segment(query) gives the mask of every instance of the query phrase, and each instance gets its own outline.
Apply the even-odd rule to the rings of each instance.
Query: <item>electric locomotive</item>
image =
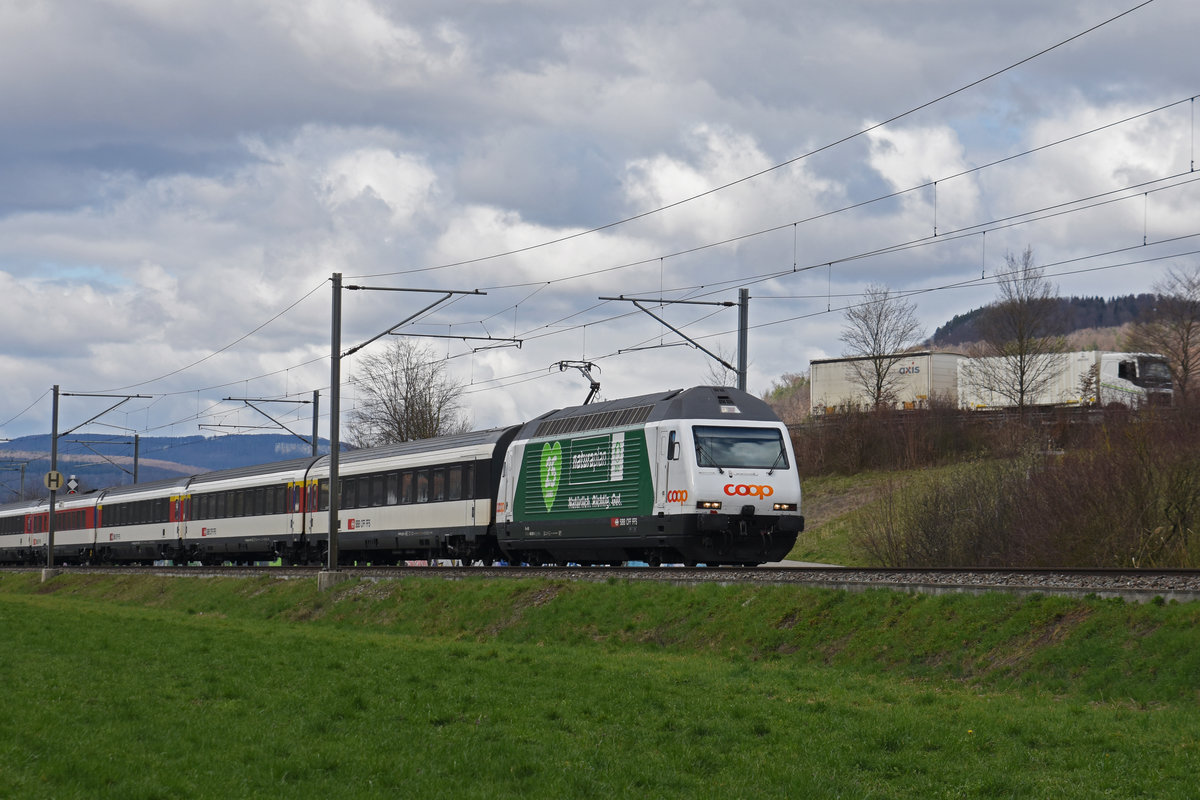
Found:
[[[523,426],[505,457],[498,502],[497,536],[500,549],[512,560],[530,563],[614,563],[755,564],[782,559],[792,548],[805,520],[800,514],[801,488],[788,431],[764,401],[732,388],[703,386],[553,411]]]

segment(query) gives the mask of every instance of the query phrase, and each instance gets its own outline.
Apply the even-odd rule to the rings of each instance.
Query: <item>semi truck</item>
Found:
[[[1098,351],[1078,351],[1049,355],[1041,372],[1047,376],[1025,399],[1025,406],[1123,406],[1131,408],[1146,406],[1169,406],[1172,401],[1172,384],[1167,362],[1158,354]],[[1013,370],[1006,357],[971,358],[960,354],[924,351],[892,356],[890,388],[896,409],[924,408],[939,402],[965,409],[978,410],[1011,408],[1018,405],[1011,388]],[[871,403],[858,371],[871,357],[846,357],[810,361],[810,386],[812,413],[818,415],[842,408],[867,408]]]
[[[1023,405],[1030,407],[1059,406],[1087,406],[1140,408],[1146,406],[1169,406],[1172,401],[1172,381],[1166,361],[1160,354],[1094,351],[1077,351],[1039,356],[1030,372],[1037,374],[1028,383]],[[1015,357],[1001,356],[963,359],[958,364],[957,395],[960,408],[975,410],[1012,408],[1018,405],[1017,393],[1014,388]]]
[[[959,354],[921,351],[889,356],[889,386],[895,407],[904,409],[923,408],[939,401],[952,407],[957,403],[957,364],[966,357]],[[869,367],[870,357],[846,357],[810,361],[810,395],[812,412],[819,415],[839,408],[871,406],[871,399],[859,376],[861,369]]]

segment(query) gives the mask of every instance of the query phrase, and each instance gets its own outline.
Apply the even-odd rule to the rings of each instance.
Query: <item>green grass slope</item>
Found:
[[[1191,797],[1200,760],[1200,604],[1125,605],[1120,602],[994,595],[939,597],[762,587],[421,579],[347,583],[323,594],[309,581],[60,576],[42,585],[34,574],[0,576],[0,672],[6,699],[0,734],[4,797],[880,797]]]

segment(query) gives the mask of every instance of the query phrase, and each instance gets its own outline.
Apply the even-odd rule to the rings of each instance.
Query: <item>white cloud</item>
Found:
[[[1195,156],[1188,106],[961,178],[946,176],[1193,92],[1200,59],[1184,32],[1200,21],[1200,7],[1153,5],[1026,66],[873,133],[667,211],[584,236],[579,234],[707,191],[815,149],[1003,66],[1122,10],[1112,4],[1010,2],[1003,9],[937,0],[919,3],[639,3],[506,4],[308,0],[241,2],[115,0],[63,9],[53,2],[0,5],[0,70],[28,77],[0,84],[0,285],[12,311],[0,324],[9,392],[0,419],[8,419],[56,381],[94,388],[137,384],[199,361],[199,365],[144,388],[162,395],[145,415],[147,426],[190,418],[231,382],[256,393],[310,390],[326,382],[330,273],[427,288],[491,288],[487,295],[463,297],[429,315],[427,328],[523,337],[522,348],[470,352],[477,343],[444,342],[455,374],[478,389],[497,379],[501,388],[470,395],[478,424],[512,422],[583,398],[582,379],[550,369],[562,358],[600,358],[606,397],[702,380],[709,360],[690,347],[634,351],[640,344],[678,341],[645,314],[598,296],[658,292],[731,301],[742,284],[751,287],[753,325],[751,337],[751,389],[838,350],[839,304],[874,280],[905,290],[966,280],[1029,242],[1046,263],[1193,231],[1198,191],[1189,185],[1106,207],[953,241],[946,232],[1182,170]],[[347,343],[371,336],[425,304],[424,298],[347,293],[344,323]],[[673,323],[730,350],[735,316],[727,309],[675,306],[661,311]],[[1114,294],[1146,290],[1158,266],[1060,278],[1063,292]],[[987,287],[919,296],[918,308],[930,327],[991,297]],[[936,223],[936,244],[859,260],[857,254],[930,237]],[[312,290],[312,298],[220,355],[213,355]],[[869,199],[938,179],[936,218],[931,188],[877,204]],[[765,283],[757,278],[794,265],[803,270]],[[436,272],[412,270],[460,261],[473,262]]]

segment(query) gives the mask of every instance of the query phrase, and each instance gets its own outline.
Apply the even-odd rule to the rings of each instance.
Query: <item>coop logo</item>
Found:
[[[688,494],[687,490],[669,490],[666,495],[666,499],[668,503],[685,503],[688,498]]]
[[[746,497],[753,496],[761,499],[772,496],[774,493],[773,487],[766,485],[726,484],[723,491],[730,496],[741,496]]]

